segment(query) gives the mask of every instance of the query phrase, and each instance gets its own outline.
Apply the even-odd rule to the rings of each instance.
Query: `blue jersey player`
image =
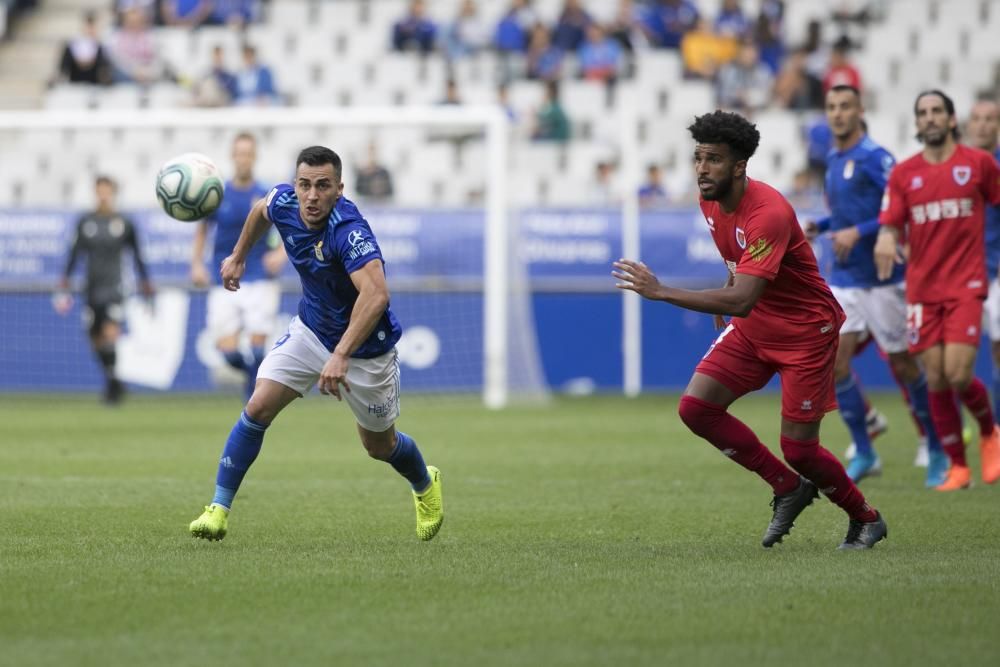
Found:
[[[286,260],[285,250],[275,232],[254,245],[247,254],[246,267],[239,292],[232,293],[223,288],[217,277],[207,296],[207,328],[223,358],[231,366],[247,375],[245,398],[249,399],[255,385],[257,370],[264,357],[267,338],[274,330],[281,297],[280,287],[277,278]],[[204,262],[204,251],[209,228],[215,226],[211,265],[217,269],[236,244],[246,218],[253,205],[267,194],[267,188],[255,180],[253,172],[256,156],[256,140],[251,133],[239,133],[231,144],[234,175],[226,184],[224,200],[214,214],[198,225],[194,238],[191,271],[192,282],[199,287],[208,286],[210,278]],[[241,338],[247,336],[248,350],[241,349]]]
[[[986,228],[985,232],[987,273],[990,282],[989,291],[984,310],[985,328],[990,338],[993,363],[993,377],[992,381],[994,414],[999,414],[1000,404],[1000,207],[989,206],[986,210]],[[992,154],[1000,162],[1000,106],[995,101],[983,99],[976,102],[972,107],[966,128],[970,144]]]
[[[863,336],[870,333],[887,357],[893,372],[907,389],[915,416],[922,424],[928,439],[929,465],[926,483],[930,488],[943,482],[948,468],[947,460],[934,433],[930,418],[926,380],[917,362],[908,352],[903,265],[897,265],[889,279],[878,280],[873,253],[879,227],[878,217],[883,193],[889,174],[895,163],[891,154],[868,137],[862,123],[863,110],[858,90],[850,86],[834,86],[826,95],[825,107],[827,120],[834,137],[834,146],[828,157],[825,186],[831,215],[809,226],[808,233],[830,232],[836,257],[829,282],[833,292],[848,317],[841,329],[840,343],[835,363],[836,394],[841,414],[854,440],[857,452],[846,470],[853,481],[881,472],[881,462],[871,443],[866,422],[866,402],[850,364]]]
[[[342,164],[339,156],[328,148],[316,146],[303,149],[297,158],[294,186],[280,185],[252,207],[234,249],[221,265],[222,286],[231,291],[240,290],[250,250],[273,224],[280,234],[290,260],[300,276],[303,295],[295,318],[265,358],[258,372],[257,387],[228,437],[218,468],[215,497],[203,514],[189,525],[193,536],[213,540],[225,537],[231,504],[246,472],[260,451],[265,431],[282,409],[318,384],[321,393],[346,401],[356,417],[361,442],[371,457],[387,462],[411,484],[416,507],[418,538],[430,541],[437,533],[443,521],[440,471],[426,464],[414,440],[394,427],[399,413],[399,368],[395,346],[401,335],[401,326],[389,307],[389,296],[380,249],[370,227],[353,202],[343,197]]]

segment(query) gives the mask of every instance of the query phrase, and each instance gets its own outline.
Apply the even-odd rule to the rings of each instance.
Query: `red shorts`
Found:
[[[910,353],[915,354],[924,351],[938,344],[957,343],[964,343],[978,348],[980,342],[984,301],[980,297],[934,303],[907,303],[907,331]]]
[[[818,339],[815,345],[802,349],[783,349],[765,348],[753,343],[733,324],[729,324],[718,337],[694,371],[707,375],[717,380],[739,396],[764,387],[776,372],[780,375],[782,388],[782,416],[789,421],[807,423],[819,421],[824,414],[837,409],[833,368],[839,342],[839,336],[836,328],[826,337]]]

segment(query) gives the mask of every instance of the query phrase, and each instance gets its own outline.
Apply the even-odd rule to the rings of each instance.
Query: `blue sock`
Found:
[[[872,447],[867,431],[865,401],[853,373],[848,378],[836,384],[836,395],[842,419],[847,426],[857,449],[859,455],[871,455]]]
[[[994,368],[992,378],[992,387],[994,414],[998,420],[1000,418],[1000,368]]]
[[[247,400],[251,397],[255,388],[257,373],[266,353],[263,347],[252,347],[252,365],[247,368],[247,383],[245,391],[245,395]]]
[[[254,421],[243,412],[233,428],[226,442],[219,465],[216,483],[216,492],[213,502],[231,509],[232,500],[239,488],[247,471],[260,452],[266,427]]]
[[[248,368],[246,360],[243,355],[239,350],[233,350],[229,351],[223,352],[223,356],[228,364],[235,369],[244,371]]]
[[[409,481],[414,491],[420,492],[425,490],[430,485],[431,480],[422,456],[414,440],[403,432],[396,431],[396,445],[388,461],[396,471]]]
[[[926,435],[929,452],[939,452],[943,450],[934,428],[930,413],[927,384],[925,376],[922,372],[918,379],[907,387],[914,414],[922,426]]]

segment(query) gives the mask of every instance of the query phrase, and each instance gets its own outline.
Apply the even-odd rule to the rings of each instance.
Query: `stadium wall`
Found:
[[[394,308],[409,332],[400,345],[407,387],[415,390],[474,391],[482,386],[483,211],[371,209],[367,211],[385,254]],[[514,246],[529,271],[534,318],[545,377],[552,389],[576,393],[621,390],[623,381],[623,311],[610,274],[610,262],[622,254],[621,212],[613,208],[520,211]],[[55,314],[50,296],[61,272],[77,213],[59,210],[0,210],[0,368],[0,391],[89,391],[100,385],[100,375],[90,355],[80,321],[80,301],[66,317]],[[141,385],[173,391],[208,391],[226,377],[205,328],[205,292],[188,289],[192,225],[179,224],[154,209],[130,212],[139,228],[144,254],[160,293],[154,310],[137,299],[130,300],[130,337],[123,341],[122,364],[126,378]],[[644,211],[640,219],[641,258],[667,283],[690,287],[717,286],[725,271],[697,208]],[[692,369],[716,334],[709,316],[644,301],[642,307],[642,383],[645,390],[676,390],[685,386]],[[872,350],[861,356],[859,371],[867,386],[889,386],[892,382],[885,365]],[[277,337],[297,307],[298,283],[290,268],[282,277],[285,288]],[[828,268],[829,248],[821,243],[815,247],[822,268]],[[989,376],[989,354],[981,354],[979,370]],[[131,266],[125,266],[126,280],[132,276]]]

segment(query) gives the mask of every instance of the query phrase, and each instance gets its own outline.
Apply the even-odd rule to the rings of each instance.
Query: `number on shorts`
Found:
[[[715,348],[724,338],[734,328],[732,323],[729,323],[723,330],[712,344],[703,357],[703,358],[707,358]]]
[[[907,331],[910,343],[914,345],[919,341],[920,332],[923,322],[923,304],[918,303],[916,304],[907,304],[906,313]]]

